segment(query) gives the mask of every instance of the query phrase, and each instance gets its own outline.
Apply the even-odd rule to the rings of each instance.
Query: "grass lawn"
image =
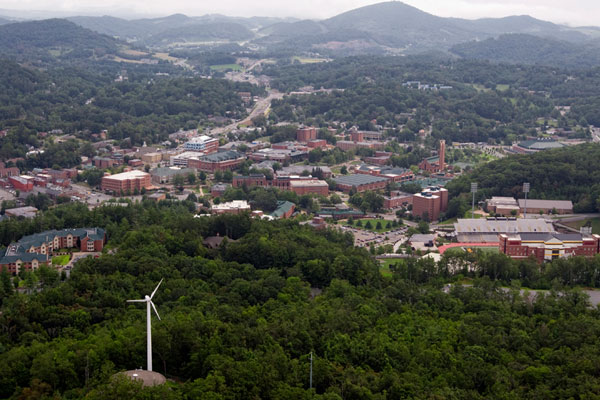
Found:
[[[380,272],[382,276],[391,277],[393,274],[391,270],[390,269],[390,265],[392,265],[396,263],[401,261],[401,259],[383,259],[385,260],[380,260]]]
[[[453,217],[455,218],[448,219],[444,221],[439,222],[438,225],[451,225],[457,222],[457,217]]]
[[[497,84],[496,86],[496,90],[499,91],[505,91],[509,89],[509,85],[505,84]]]
[[[561,222],[564,224],[573,228],[578,229],[585,225],[589,222],[591,222],[592,229],[592,233],[599,234],[600,234],[600,218],[594,218],[592,219],[588,219],[579,221],[565,222]]]
[[[294,55],[293,59],[298,61],[302,64],[306,64],[319,63],[328,61],[327,59],[317,58],[311,58],[295,56]]]
[[[478,249],[479,250],[485,253],[499,253],[499,249],[498,246],[488,247],[482,247],[476,246],[472,247],[464,246],[467,251],[470,250],[475,253]],[[453,253],[459,254],[464,252],[461,247],[454,247],[446,250],[445,254],[451,255]]]
[[[227,70],[240,71],[243,69],[240,65],[236,64],[225,64],[221,65],[214,65],[210,66],[210,69],[215,71],[219,71],[223,72]]]
[[[52,257],[52,264],[55,265],[59,265],[63,266],[67,264],[69,262],[70,258],[70,256],[68,255],[59,255],[61,256],[56,256]]]
[[[470,86],[471,86],[477,90],[477,91],[482,92],[488,92],[492,89],[487,88],[483,85],[479,84],[470,84]]]
[[[357,226],[356,223],[360,220],[355,220],[353,227],[369,231],[381,233],[387,232],[393,229],[395,229],[392,225],[392,221],[388,221],[380,219],[360,219],[362,222],[362,226]],[[377,222],[381,222],[382,228],[376,230]],[[371,229],[365,228],[367,222],[371,223],[372,227]],[[342,224],[349,226],[345,220]],[[388,223],[390,224],[390,228],[386,228]]]

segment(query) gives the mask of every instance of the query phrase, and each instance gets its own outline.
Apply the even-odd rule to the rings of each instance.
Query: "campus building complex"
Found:
[[[600,236],[596,235],[577,233],[559,233],[529,232],[531,233],[509,234],[499,234],[499,251],[515,259],[522,259],[530,257],[534,257],[538,262],[550,261],[555,259],[573,256],[579,256],[592,257],[600,253]]]
[[[219,145],[219,141],[215,138],[210,137],[205,135],[201,136],[195,137],[190,140],[184,144],[184,149],[188,151],[196,151],[208,153],[217,152]]]
[[[42,265],[48,265],[53,254],[60,249],[75,248],[82,252],[101,252],[106,241],[106,235],[104,229],[98,228],[81,228],[76,229],[53,230],[26,236],[17,242],[9,245],[5,252],[4,256],[0,258],[0,269],[4,269],[13,274],[17,274],[22,270],[35,270]]]

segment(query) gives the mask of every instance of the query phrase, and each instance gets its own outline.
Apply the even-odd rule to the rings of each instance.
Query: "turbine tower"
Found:
[[[161,319],[153,302],[152,301],[153,296],[154,296],[163,280],[162,278],[150,296],[146,295],[144,299],[134,300],[127,300],[127,302],[145,302],[147,310],[147,371],[152,371],[152,351],[151,328],[151,311],[150,307],[153,308],[159,320]]]

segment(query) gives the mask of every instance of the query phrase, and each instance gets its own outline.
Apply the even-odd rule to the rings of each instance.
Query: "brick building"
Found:
[[[421,170],[433,173],[445,171],[446,167],[445,160],[445,140],[440,140],[439,145],[438,155],[424,159],[419,165],[419,167]]]
[[[17,242],[9,245],[6,250],[4,256],[0,258],[0,269],[6,269],[9,273],[16,274],[21,270],[36,270],[41,265],[49,265],[51,257],[58,249],[71,248],[77,248],[82,252],[101,252],[106,241],[106,234],[104,230],[100,228],[80,228],[75,229],[54,230],[26,236]]]
[[[448,203],[448,192],[446,189],[438,187],[430,187],[419,193],[413,195],[412,205],[413,204],[412,212],[414,216],[418,216],[429,221],[435,221],[439,219],[440,213],[446,211]]]
[[[384,196],[384,202],[383,209],[393,209],[402,207],[406,207],[413,204],[413,194],[396,191],[392,191],[389,196]]]
[[[307,194],[313,194],[317,195],[328,196],[329,192],[329,187],[327,182],[321,180],[307,179],[301,180],[290,180],[290,190],[300,196]]]
[[[297,129],[297,141],[300,142],[309,142],[309,141],[317,139],[317,128],[313,127],[306,127],[302,128]]]
[[[25,176],[8,176],[8,180],[11,185],[17,190],[24,192],[28,192],[32,190],[34,185],[34,181],[33,177]]]
[[[189,159],[188,164],[188,168],[195,168],[202,171],[213,173],[219,171],[233,170],[240,166],[246,159],[244,155],[235,151],[224,151],[202,156],[197,159]]]
[[[514,259],[523,259],[532,256],[539,262],[550,261],[555,259],[573,256],[579,256],[592,257],[600,253],[600,235],[586,235],[579,233],[567,233],[569,234],[557,233],[531,232],[530,233],[510,234],[499,234],[499,251],[509,256]]]
[[[344,151],[350,151],[350,150],[363,148],[377,150],[382,150],[384,147],[384,143],[375,141],[371,142],[361,141],[351,141],[341,140],[336,142],[336,147],[337,147]]]
[[[334,179],[337,189],[347,193],[354,189],[358,192],[362,192],[368,190],[376,190],[385,189],[388,179],[381,177],[362,174],[355,174],[353,175],[345,175],[339,176]]]
[[[107,191],[115,193],[129,192],[133,193],[136,189],[139,191],[143,188],[147,189],[152,186],[151,179],[151,175],[148,173],[136,170],[103,177],[101,183],[101,188],[103,191]]]

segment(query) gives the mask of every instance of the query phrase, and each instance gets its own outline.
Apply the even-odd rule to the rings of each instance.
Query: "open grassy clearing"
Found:
[[[600,218],[593,218],[591,219],[587,219],[578,221],[564,222],[563,223],[568,226],[573,228],[578,229],[584,226],[591,224],[592,228],[592,233],[596,234],[600,234]]]
[[[325,62],[329,61],[327,59],[317,58],[311,58],[305,57],[295,56],[291,59],[294,61],[297,61],[301,63],[302,64],[308,64]]]
[[[214,71],[219,71],[221,72],[229,70],[236,71],[242,71],[243,69],[240,65],[236,64],[223,64],[221,65],[214,65],[210,66],[210,69]]]
[[[373,232],[382,233],[390,231],[396,229],[392,225],[392,221],[388,221],[380,219],[359,219],[355,220],[352,226],[355,228]],[[365,226],[369,221],[372,228],[366,228]],[[350,226],[346,220],[342,222],[343,225]],[[379,229],[376,228],[378,222],[381,223],[381,228]],[[363,226],[356,226],[359,222]]]
[[[58,255],[60,256],[56,256],[52,257],[52,264],[55,265],[59,265],[63,266],[69,263],[70,257],[69,255]]]

